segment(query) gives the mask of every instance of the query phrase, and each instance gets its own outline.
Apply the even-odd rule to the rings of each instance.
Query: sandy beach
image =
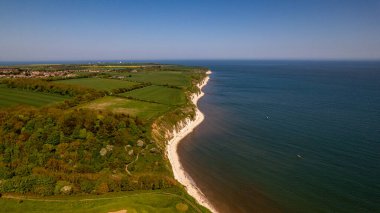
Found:
[[[211,204],[204,195],[195,184],[190,177],[183,168],[179,159],[177,149],[178,145],[183,138],[187,135],[192,132],[194,128],[198,126],[204,119],[204,114],[196,107],[196,115],[194,120],[188,119],[182,122],[181,129],[173,132],[173,138],[168,142],[167,149],[167,155],[172,166],[173,171],[175,179],[185,186],[188,193],[197,200],[200,204],[204,206],[213,212],[217,212],[215,208]],[[199,94],[193,94],[192,98],[192,102],[197,106],[198,101],[204,94],[201,89],[208,83],[209,77],[208,75],[203,81],[203,82],[198,85],[201,91]],[[207,71],[206,74],[211,74],[211,71]]]

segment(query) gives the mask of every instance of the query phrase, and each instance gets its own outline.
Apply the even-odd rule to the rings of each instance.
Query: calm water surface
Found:
[[[380,62],[321,62],[269,61],[186,61],[181,63],[209,66],[213,71],[210,82],[204,89],[206,95],[199,103],[199,107],[205,114],[206,120],[180,144],[179,149],[182,164],[204,193],[221,212],[380,212]]]

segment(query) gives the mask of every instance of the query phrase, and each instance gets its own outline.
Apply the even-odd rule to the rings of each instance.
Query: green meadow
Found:
[[[181,105],[185,103],[186,102],[186,98],[183,90],[175,88],[168,88],[168,87],[152,85],[152,86],[145,87],[140,89],[133,90],[125,93],[119,94],[120,96],[136,98],[137,99],[165,104],[170,105]]]
[[[91,88],[93,89],[100,90],[104,90],[108,91],[114,89],[125,88],[129,88],[138,84],[138,83],[127,81],[113,79],[97,78],[78,78],[76,79],[72,79],[56,81],[54,82],[60,83],[74,85]]]
[[[44,198],[22,197],[17,197],[17,199],[12,199],[4,198],[0,199],[0,212],[34,212],[38,213],[51,212],[60,212],[64,213],[69,212],[75,213],[76,212],[80,213],[84,212],[103,213],[115,211],[125,210],[129,213],[152,212],[162,213],[181,212],[185,212],[189,213],[196,212],[205,212],[204,208],[197,205],[192,199],[169,190],[159,190],[155,191],[149,192],[144,191],[138,192],[131,192],[111,193],[104,195],[78,196],[50,197]],[[9,197],[13,197],[10,194]]]
[[[116,113],[122,113],[127,114],[148,120],[151,120],[167,112],[171,108],[166,105],[135,100],[111,96],[104,97],[85,104],[78,107],[81,108],[85,108],[97,110],[107,110]]]
[[[140,82],[150,83],[158,85],[169,85],[182,87],[186,87],[190,85],[191,83],[191,75],[185,72],[167,71],[155,71],[147,72],[141,71],[143,72],[131,73],[116,73],[118,74],[126,76],[127,81],[128,80]]]
[[[32,106],[39,107],[64,101],[66,99],[68,99],[68,97],[53,94],[37,92],[30,91],[13,88],[7,88],[6,85],[0,84],[0,107],[10,107],[18,105],[28,105]]]

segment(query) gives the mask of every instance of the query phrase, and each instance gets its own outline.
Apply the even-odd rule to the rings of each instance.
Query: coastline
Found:
[[[197,103],[200,98],[204,96],[202,89],[208,82],[211,71],[206,71],[207,76],[198,86],[200,90],[200,94],[193,94],[191,99],[193,103],[196,107],[196,115],[194,120],[186,119],[182,124],[179,131],[174,130],[172,139],[169,140],[167,146],[167,150],[166,150],[168,158],[172,166],[173,173],[176,180],[182,184],[190,195],[197,200],[197,202],[207,208],[212,212],[217,212],[216,210],[192,180],[191,178],[184,169],[181,164],[177,150],[178,145],[184,137],[185,137],[195,129],[204,119],[204,115],[198,108]]]

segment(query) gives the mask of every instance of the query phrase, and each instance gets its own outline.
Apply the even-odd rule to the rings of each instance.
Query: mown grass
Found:
[[[68,98],[69,97],[52,94],[44,93],[29,91],[13,88],[7,88],[6,85],[0,84],[0,107],[9,107],[19,105],[28,105],[32,106],[39,107],[55,103],[60,102]]]
[[[91,195],[83,196],[74,196],[43,198],[44,197],[32,198],[0,198],[0,212],[37,212],[41,213],[46,212],[95,212],[104,213],[112,211],[127,210],[128,213],[141,212],[156,212],[160,213],[179,212],[185,212],[189,213],[194,212],[208,212],[204,208],[195,203],[191,198],[186,197],[175,192],[174,193],[169,190],[155,190],[157,191],[145,192],[130,192],[110,193],[99,196]],[[188,207],[186,211],[182,211],[184,204]]]
[[[104,90],[108,91],[113,89],[124,88],[129,88],[137,84],[139,84],[138,83],[127,81],[113,79],[97,78],[79,78],[77,79],[72,79],[55,81],[56,83],[60,83],[74,85],[80,85],[78,86],[86,87],[98,90]]]
[[[184,87],[191,85],[191,79],[190,74],[182,72],[168,71],[153,71],[152,72],[148,72],[126,73],[117,73],[118,75],[122,75],[126,76],[126,79],[129,80],[140,82],[148,82],[157,85],[168,85]]]
[[[150,86],[124,93],[118,95],[126,97],[130,97],[142,100],[155,102],[164,104],[173,105],[181,105],[185,103],[186,99],[184,91],[180,89],[174,88],[168,88],[168,87],[152,85],[153,86]]]
[[[123,113],[138,117],[147,120],[151,120],[161,115],[171,109],[171,107],[162,104],[152,103],[142,101],[132,100],[124,98],[108,96],[93,101],[80,106],[80,108],[88,108],[98,110],[109,110],[116,113]]]

